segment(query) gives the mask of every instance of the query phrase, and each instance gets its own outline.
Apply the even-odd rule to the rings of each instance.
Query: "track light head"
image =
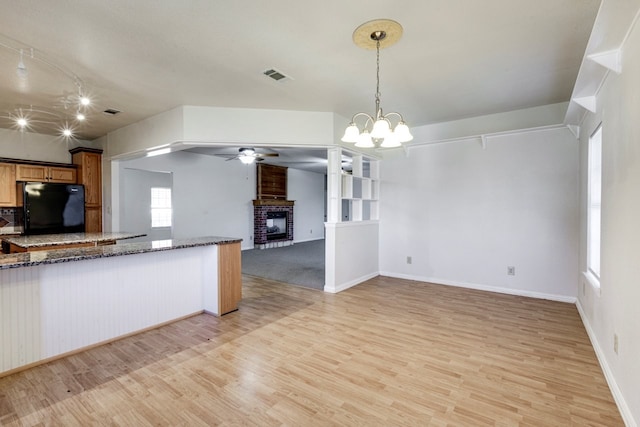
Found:
[[[24,63],[23,58],[23,49],[20,49],[20,58],[19,62],[17,66],[16,72],[19,78],[23,79],[27,77],[28,75],[28,71]]]

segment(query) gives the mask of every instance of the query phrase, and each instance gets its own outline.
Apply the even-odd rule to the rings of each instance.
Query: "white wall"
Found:
[[[566,128],[506,134],[489,138],[484,149],[479,138],[450,143],[427,145],[411,149],[408,157],[389,158],[381,163],[380,250],[380,270],[383,275],[575,302],[578,279],[578,142]],[[507,276],[507,266],[515,266],[515,276]],[[409,255],[413,263],[406,263]]]
[[[305,111],[295,111],[241,108],[226,108],[195,106],[184,106],[184,136],[182,141],[189,142],[210,142],[243,145],[247,143],[251,146],[262,145],[280,146],[284,145],[293,146],[325,146],[334,144],[333,131],[333,123],[334,117],[332,113]]]
[[[334,293],[347,289],[378,275],[379,267],[378,255],[379,239],[379,226],[378,221],[361,221],[357,222],[326,223],[325,259],[325,282],[324,291]]]
[[[568,102],[554,104],[470,118],[421,126],[412,128],[412,134],[414,135],[413,146],[425,143],[430,143],[438,141],[448,141],[462,139],[472,136],[492,134],[557,125],[563,123]]]
[[[588,138],[601,121],[603,128],[601,274],[599,291],[583,279],[578,297],[578,306],[610,385],[627,425],[640,425],[640,312],[638,305],[640,298],[640,197],[640,73],[640,24],[636,22],[623,46],[622,63],[622,75],[609,72],[597,96],[597,110],[595,114],[588,113],[580,128],[581,189],[581,233],[580,270],[586,271],[586,222],[587,150]],[[613,351],[614,334],[618,335],[619,343],[618,355]]]
[[[160,146],[164,146],[182,140],[183,134],[183,113],[184,107],[177,107],[177,108],[167,111],[109,133],[104,139],[105,152],[104,156],[106,159],[139,157],[148,149]]]
[[[242,249],[253,249],[253,201],[256,196],[256,165],[245,165],[238,161],[229,161],[216,157],[180,151],[165,155],[122,161],[118,162],[120,170],[120,186],[125,188],[128,184],[126,169],[171,172],[173,179],[173,193],[174,215],[173,238],[183,238],[210,235],[243,238]],[[324,176],[320,174],[290,169],[289,182],[290,199],[296,200],[294,215],[294,237],[296,241],[323,238],[324,192]],[[126,211],[127,217],[132,215],[123,197],[124,191],[120,191],[120,211]]]
[[[139,241],[172,239],[172,227],[158,227],[152,228],[151,207],[151,188],[155,187],[172,188],[172,172],[162,172],[125,168],[122,172],[121,189],[122,200],[120,204],[120,209],[121,229],[124,231],[147,234],[146,236],[134,239],[127,239],[125,243]]]
[[[71,155],[68,150],[79,146],[93,148],[101,148],[101,145],[87,141],[62,138],[58,136],[54,136],[4,129],[0,129],[0,157],[24,160],[42,161],[60,163],[71,163]]]
[[[294,210],[294,242],[298,243],[312,240],[316,240],[324,238],[325,204],[326,197],[325,190],[325,175],[317,173],[288,168],[287,185],[288,199],[295,201]]]
[[[239,162],[228,162],[221,158],[185,152],[177,152],[169,154],[120,162],[121,170],[125,168],[172,172],[173,176],[173,201],[174,205],[173,222],[173,238],[208,236],[238,237],[243,239],[242,248],[253,248],[253,206],[251,202],[255,197],[255,166],[247,166]],[[124,179],[121,185],[127,186]]]
[[[344,119],[332,113],[256,109],[182,106],[117,130],[100,139],[100,143],[105,146],[104,162],[129,160],[139,158],[148,150],[170,145],[174,151],[196,146],[236,145],[241,146],[264,146],[327,147],[335,145],[334,135],[336,131],[335,121],[342,123]],[[119,182],[122,178],[117,174],[121,167],[103,164],[104,175],[104,206],[105,230],[118,230],[120,226],[118,203],[120,199],[119,190]]]

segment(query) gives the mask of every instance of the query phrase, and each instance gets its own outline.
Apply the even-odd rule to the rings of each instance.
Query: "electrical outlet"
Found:
[[[411,256],[407,256],[406,261],[407,264],[412,264],[412,258]]]
[[[507,274],[513,276],[515,275],[515,266],[508,266],[507,269]]]
[[[618,354],[618,335],[614,333],[614,343],[613,348],[615,353]]]

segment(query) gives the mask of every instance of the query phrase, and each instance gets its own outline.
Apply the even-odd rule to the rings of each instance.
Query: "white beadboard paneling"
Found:
[[[0,270],[0,372],[31,363],[41,358],[41,331],[40,327],[41,321],[40,315],[39,268],[35,267],[27,269],[18,269]]]
[[[202,310],[201,263],[200,248],[108,258],[50,265],[43,269],[41,276],[43,349],[43,357],[49,357],[120,336]]]
[[[215,314],[217,309],[217,245],[104,258],[5,270],[0,270],[0,373],[128,334],[201,311],[205,308]]]

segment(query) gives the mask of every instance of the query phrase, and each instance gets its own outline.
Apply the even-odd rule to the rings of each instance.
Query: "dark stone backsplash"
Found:
[[[21,208],[12,208],[0,208],[0,234],[5,233],[11,233],[20,232],[21,230],[15,228],[22,228],[19,225],[19,219],[21,215]]]

